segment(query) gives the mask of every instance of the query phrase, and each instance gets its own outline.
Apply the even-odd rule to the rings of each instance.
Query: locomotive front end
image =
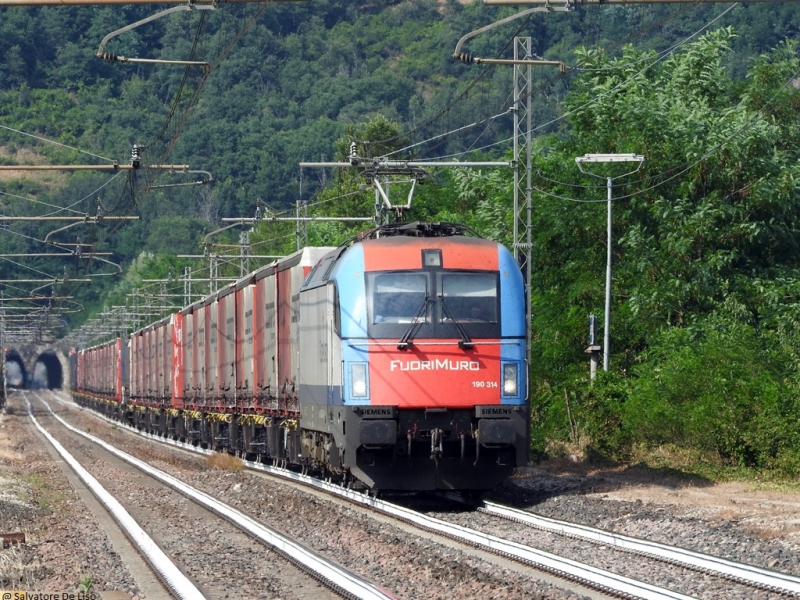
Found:
[[[365,240],[346,249],[330,268],[329,283],[335,312],[331,338],[334,349],[330,358],[341,365],[341,386],[329,392],[328,408],[339,462],[358,479],[376,490],[486,490],[494,487],[528,461],[526,331],[523,282],[512,255],[503,246],[490,241],[458,235],[413,236],[393,235]]]

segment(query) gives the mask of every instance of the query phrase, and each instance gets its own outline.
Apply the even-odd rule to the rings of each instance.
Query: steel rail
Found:
[[[692,597],[632,579],[601,569],[491,535],[437,519],[397,505],[330,483],[282,469],[248,461],[244,461],[247,466],[255,470],[262,470],[285,477],[345,498],[424,529],[487,551],[504,556],[580,583],[588,587],[611,593],[631,596],[645,600],[694,600]]]
[[[582,5],[607,5],[648,4],[660,4],[697,3],[699,0],[483,0],[484,6],[528,6],[535,5],[549,8],[551,10],[557,10],[563,7],[570,9]],[[799,0],[747,0],[747,3],[772,3],[795,2]],[[735,3],[741,0],[701,0],[706,3]]]
[[[355,598],[366,600],[396,600],[396,597],[390,594],[363,578],[343,568],[313,551],[257,521],[253,518],[180,480],[116,448],[110,444],[67,423],[52,411],[48,404],[38,394],[34,394],[48,409],[55,418],[70,430],[99,445],[111,453],[192,500],[224,518],[242,529],[247,533],[274,548],[307,571],[328,582],[335,589],[341,590]],[[114,425],[118,426],[119,422],[114,421]]]
[[[694,568],[722,574],[736,580],[754,584],[773,591],[786,591],[800,595],[800,577],[726,559],[686,549],[614,533],[593,527],[562,521],[489,502],[484,502],[477,507],[483,512],[525,524],[538,529],[556,532],[560,534],[588,540],[647,555]],[[456,494],[448,492],[439,495],[460,502],[468,502]]]
[[[177,598],[189,600],[206,600],[206,596],[189,580],[113,496],[50,434],[39,423],[33,414],[32,407],[27,398],[27,394],[23,392],[23,398],[27,406],[29,416],[40,433],[45,437],[64,460],[75,472],[125,531],[131,541],[137,546],[144,557]]]

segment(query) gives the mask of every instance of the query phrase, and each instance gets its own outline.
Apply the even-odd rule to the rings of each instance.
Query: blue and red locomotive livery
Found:
[[[501,244],[465,235],[460,225],[412,223],[379,227],[338,248],[307,248],[262,268],[217,293],[121,340],[79,352],[75,394],[79,401],[100,404],[138,426],[165,435],[256,458],[305,467],[345,481],[354,480],[373,490],[490,490],[528,460],[528,434],[525,296],[522,278],[512,255]],[[116,372],[100,376],[90,371],[96,368]],[[127,374],[129,383],[116,383]]]

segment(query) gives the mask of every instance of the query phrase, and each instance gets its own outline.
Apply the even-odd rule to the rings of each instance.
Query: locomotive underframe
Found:
[[[526,464],[527,451],[526,440],[527,415],[523,407],[511,406],[498,410],[483,410],[496,407],[476,407],[468,409],[398,409],[393,406],[367,406],[363,407],[337,407],[329,412],[332,432],[343,466],[372,489],[411,490],[487,490],[495,487],[513,473],[516,466]]]
[[[149,433],[254,460],[287,466],[291,464],[343,482],[357,480],[373,490],[491,490],[513,473],[516,466],[525,464],[527,411],[521,406],[479,407],[471,409],[399,409],[395,407],[301,406],[304,418],[296,414],[238,414],[185,410],[138,404],[119,404],[110,399],[77,393],[73,396],[78,403]]]

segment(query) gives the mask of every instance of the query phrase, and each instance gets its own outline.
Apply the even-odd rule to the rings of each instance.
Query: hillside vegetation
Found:
[[[591,7],[566,14],[534,15],[470,40],[467,47],[474,56],[509,58],[513,34],[532,36],[537,55],[569,64],[567,73],[536,67],[531,100],[534,127],[532,411],[535,455],[579,450],[596,458],[629,460],[652,448],[672,446],[726,464],[800,475],[800,200],[798,178],[800,5],[787,3],[761,6]],[[398,0],[387,2],[312,0],[307,3],[273,3],[251,24],[259,6],[231,5],[166,17],[110,41],[106,50],[120,55],[209,61],[213,68],[111,63],[93,57],[104,35],[153,13],[153,7],[2,9],[0,20],[0,164],[128,163],[133,143],[145,144],[144,163],[182,164],[214,174],[209,186],[155,187],[193,180],[185,175],[152,173],[2,174],[0,204],[5,215],[80,214],[139,215],[140,222],[77,226],[56,234],[57,241],[89,243],[111,255],[108,260],[2,262],[3,278],[30,277],[30,269],[59,276],[103,275],[123,266],[123,277],[96,277],[91,285],[57,285],[54,293],[75,295],[83,310],[69,317],[74,327],[106,305],[118,305],[146,279],[175,279],[173,293],[181,293],[183,268],[191,264],[197,277],[207,277],[207,263],[175,256],[202,253],[202,238],[223,225],[219,219],[294,210],[297,200],[310,200],[308,214],[364,217],[373,214],[374,196],[352,170],[298,169],[300,161],[343,160],[353,139],[361,156],[509,160],[511,69],[462,64],[450,57],[460,36],[512,12],[452,1]],[[512,173],[501,169],[439,169],[420,187],[408,218],[460,221],[510,246]],[[606,176],[614,177],[612,348],[610,371],[588,382],[588,316],[603,314],[606,255]],[[264,222],[249,234],[253,254],[290,253],[296,246],[294,224]],[[0,238],[2,252],[40,252],[53,223],[14,223]],[[573,159],[586,153],[637,153],[646,158],[641,171],[623,178],[627,166],[593,165],[597,179],[580,173]],[[308,227],[310,244],[339,244],[360,227],[328,222]],[[209,238],[220,244],[237,244],[240,227]],[[221,275],[238,276],[237,258],[223,264]]]

